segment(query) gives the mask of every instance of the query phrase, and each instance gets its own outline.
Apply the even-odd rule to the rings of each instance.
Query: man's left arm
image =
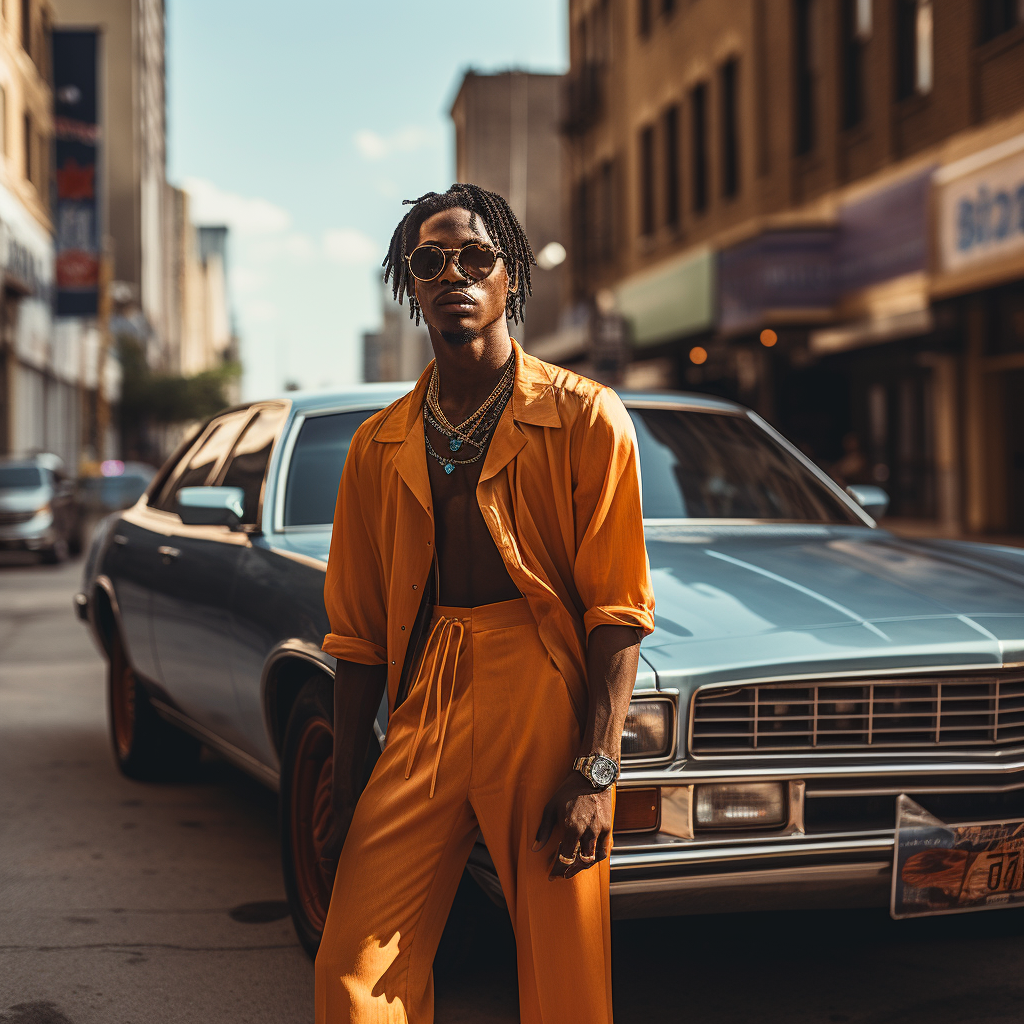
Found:
[[[587,648],[587,664],[589,687],[588,717],[577,756],[600,754],[619,762],[621,737],[637,671],[639,652],[639,638],[636,628],[616,625],[600,625],[591,630]],[[562,837],[552,863],[550,878],[569,878],[597,862],[607,859],[611,852],[614,805],[612,787],[598,792],[580,771],[572,770],[546,806],[533,849],[540,852],[558,828]],[[568,865],[559,859],[559,854],[573,862]]]
[[[574,579],[585,614],[588,707],[578,756],[603,755],[619,762],[622,733],[637,672],[640,638],[653,630],[653,593],[645,545],[636,436],[629,415],[614,392],[602,388],[574,425],[571,454],[576,552]],[[560,831],[558,854],[573,859],[571,865],[554,858],[551,877],[569,877],[610,855],[614,798],[611,789],[599,792],[579,770],[571,770],[545,809],[535,848],[540,851]]]

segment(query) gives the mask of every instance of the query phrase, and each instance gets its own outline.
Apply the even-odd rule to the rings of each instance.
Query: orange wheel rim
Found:
[[[122,653],[115,661],[112,674],[112,683],[111,706],[114,736],[119,756],[123,759],[128,757],[131,750],[134,731],[136,686],[134,674]]]
[[[291,838],[297,893],[310,924],[322,932],[326,919],[333,881],[321,868],[320,858],[331,823],[331,784],[333,760],[333,731],[325,719],[313,718],[304,727],[297,749],[291,789]]]

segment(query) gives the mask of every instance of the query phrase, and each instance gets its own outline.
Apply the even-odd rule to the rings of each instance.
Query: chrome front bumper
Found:
[[[0,523],[0,548],[27,550],[38,550],[52,546],[57,538],[53,513],[39,513],[22,523]]]
[[[1013,805],[1024,807],[1024,759],[1018,754],[998,758],[866,764],[743,765],[718,766],[681,762],[660,770],[637,770],[624,773],[619,788],[658,786],[662,791],[661,831],[617,836],[610,863],[612,916],[619,919],[760,910],[887,907],[890,897],[895,823],[824,829],[814,813],[828,802],[908,794],[920,799],[958,797],[982,815],[969,814],[959,820],[990,818],[982,810],[985,799],[1012,794]],[[703,782],[758,781],[788,782],[790,817],[784,828],[773,832],[694,833],[686,811],[692,804],[692,787]],[[495,902],[504,902],[487,850],[479,842],[469,861],[469,871]]]

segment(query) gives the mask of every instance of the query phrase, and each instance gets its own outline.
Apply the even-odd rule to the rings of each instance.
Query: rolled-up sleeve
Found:
[[[366,447],[370,439],[363,426],[354,435],[344,467],[338,493],[324,593],[325,604],[331,631],[324,639],[321,650],[340,660],[369,665],[386,664],[387,624],[385,586],[379,552],[379,486],[375,485],[365,457]]]
[[[599,625],[622,625],[634,627],[646,635],[654,630],[654,598],[643,530],[639,458],[633,422],[616,394],[608,389],[601,389],[575,425],[573,463],[575,479],[573,495],[576,537],[575,584],[584,606],[584,624],[587,636]]]

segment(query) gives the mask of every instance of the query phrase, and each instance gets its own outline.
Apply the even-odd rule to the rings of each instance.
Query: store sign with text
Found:
[[[1024,135],[987,152],[991,158],[980,166],[985,153],[945,168],[937,174],[938,196],[938,253],[941,269],[946,272],[965,270],[1002,258],[1024,255]]]
[[[98,167],[99,132],[97,117],[97,33],[93,31],[61,31],[53,32],[57,204],[56,209],[56,311],[58,316],[94,316],[98,312],[100,241],[97,177]]]

